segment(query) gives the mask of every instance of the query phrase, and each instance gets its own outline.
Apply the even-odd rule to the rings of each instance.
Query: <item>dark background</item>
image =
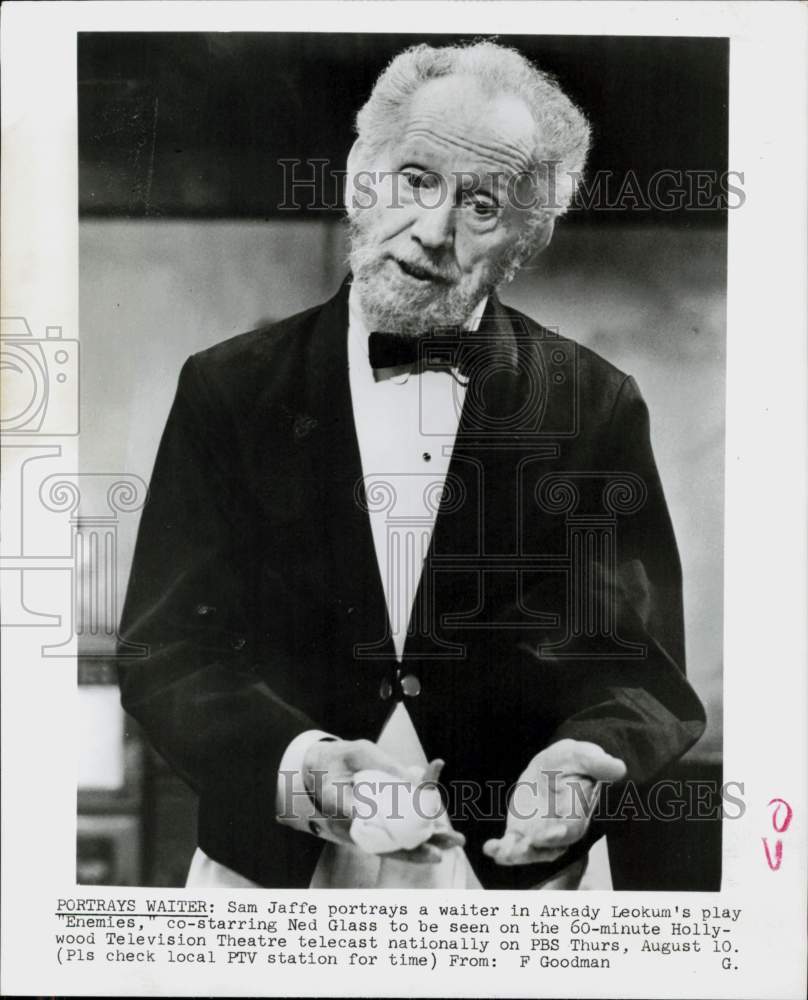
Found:
[[[352,119],[392,55],[416,41],[456,41],[448,36],[284,34],[117,34],[80,34],[78,54],[81,409],[80,459],[82,472],[127,473],[148,480],[181,365],[189,353],[322,301],[335,292],[346,272],[345,228],[339,210],[279,211],[286,194],[279,160],[323,158],[340,171],[353,138]],[[593,349],[637,379],[651,411],[653,445],[682,555],[689,677],[708,709],[708,731],[678,766],[674,778],[720,782],[722,737],[723,529],[726,211],[573,210],[562,220],[548,249],[503,291],[504,301]],[[728,50],[726,39],[500,35],[557,77],[594,125],[590,171],[612,171],[616,189],[631,171],[643,186],[657,169],[726,171]],[[195,803],[191,793],[148,748],[119,707],[112,655],[91,657],[84,648],[80,666],[83,745],[79,797],[78,881],[82,884],[182,885],[195,843]],[[614,846],[613,858],[639,887],[716,888],[720,877],[720,822],[649,824],[645,848]],[[119,609],[128,576],[138,517],[136,513],[119,518],[115,570]],[[112,612],[103,632],[115,632]]]
[[[445,36],[210,33],[206,34],[103,34],[79,34],[80,211],[85,215],[237,217],[271,218],[284,200],[284,173],[277,160],[323,158],[341,170],[351,145],[354,114],[369,95],[377,75],[397,52],[412,43],[438,41]],[[524,35],[499,37],[552,73],[594,124],[589,172],[613,171],[617,187],[629,169],[643,182],[662,169],[727,171],[728,43],[723,39]],[[678,210],[609,212],[603,220],[652,224],[660,218],[687,224],[695,213]],[[698,211],[698,223],[723,224],[723,211]],[[594,213],[578,211],[570,214],[570,222]]]

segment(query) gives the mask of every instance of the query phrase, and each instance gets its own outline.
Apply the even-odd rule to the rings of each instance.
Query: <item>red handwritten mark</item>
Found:
[[[785,832],[788,828],[793,817],[793,811],[788,802],[781,798],[774,798],[768,802],[769,807],[776,803],[775,809],[772,818],[772,824],[776,832],[781,833]],[[785,817],[778,826],[778,816],[782,811],[781,806],[785,807]]]
[[[775,806],[771,819],[772,826],[777,833],[784,833],[788,828],[793,817],[793,811],[789,803],[781,798],[773,798],[768,802],[769,807]],[[783,852],[783,845],[781,840],[777,839],[774,846],[774,860],[772,857],[767,838],[763,837],[762,841],[768,865],[772,871],[776,871],[781,867]]]
[[[776,871],[780,868],[782,861],[782,841],[778,839],[775,843],[775,851],[774,860],[772,860],[767,838],[762,838],[762,840],[767,862],[772,871]]]

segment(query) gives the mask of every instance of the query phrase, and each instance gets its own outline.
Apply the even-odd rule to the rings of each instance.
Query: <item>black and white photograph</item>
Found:
[[[805,995],[808,531],[808,356],[805,6],[791,3],[567,2],[41,2],[9,0],[0,32],[2,160],[0,360],[2,473],[2,994],[26,996],[445,996],[796,999]]]
[[[106,701],[121,761],[137,760],[124,811],[139,839],[138,862],[103,836],[97,789],[80,790],[79,881],[191,886],[715,889],[720,888],[723,426],[727,215],[745,196],[727,165],[728,41],[714,38],[122,33],[79,35],[80,304],[84,353],[82,468],[120,468],[151,484],[140,517],[119,518],[116,592],[128,587],[114,660],[126,716]],[[94,637],[82,667],[94,679],[103,656]],[[118,622],[98,623],[111,638]]]

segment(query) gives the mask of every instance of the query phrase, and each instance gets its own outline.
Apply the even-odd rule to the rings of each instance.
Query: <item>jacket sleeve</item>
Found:
[[[244,837],[261,837],[260,825],[274,822],[277,772],[285,748],[302,732],[319,726],[277,694],[257,672],[251,636],[255,627],[249,506],[230,418],[221,400],[216,399],[194,358],[188,359],[181,372],[177,392],[160,444],[139,531],[120,630],[123,640],[147,646],[147,655],[138,659],[118,659],[123,707],[138,721],[155,748],[212,808],[230,811],[239,800],[252,802],[252,811],[239,822],[257,827]]]
[[[626,377],[619,391],[601,449],[601,470],[606,476],[627,474],[644,486],[645,500],[636,512],[617,518],[614,563],[596,566],[591,582],[590,600],[601,607],[604,620],[614,621],[618,638],[644,650],[640,657],[571,660],[559,668],[560,722],[551,741],[567,738],[593,742],[626,763],[628,778],[640,783],[648,781],[683,754],[702,734],[706,725],[703,707],[686,679],[681,567],[674,534],[651,447],[648,411],[633,377]]]

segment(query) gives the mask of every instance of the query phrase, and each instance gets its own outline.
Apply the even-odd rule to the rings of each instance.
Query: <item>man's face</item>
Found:
[[[373,326],[417,334],[433,326],[460,326],[478,303],[503,277],[514,260],[527,225],[531,188],[528,172],[535,141],[535,125],[525,102],[514,96],[486,97],[472,79],[455,76],[428,82],[413,97],[399,138],[370,163],[354,164],[356,206],[351,217],[351,264],[363,309]]]

